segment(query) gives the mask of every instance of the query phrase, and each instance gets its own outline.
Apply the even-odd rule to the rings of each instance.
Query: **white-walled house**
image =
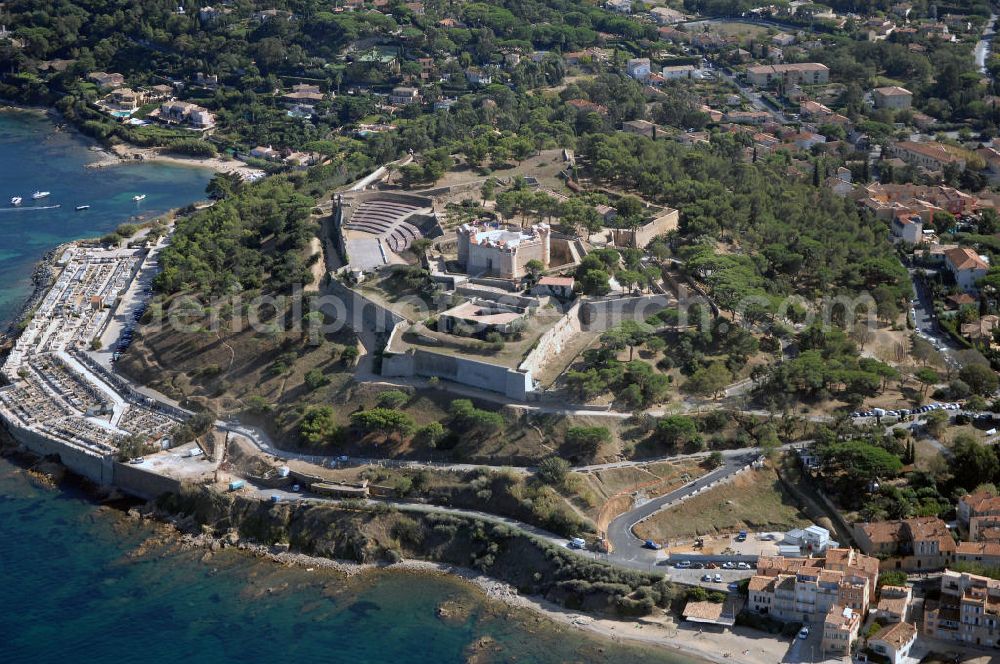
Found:
[[[917,628],[911,624],[904,622],[898,622],[885,627],[878,631],[875,635],[868,639],[868,646],[875,652],[887,658],[891,664],[902,664],[908,661],[910,651],[917,638]]]
[[[947,268],[953,275],[958,286],[965,292],[974,293],[978,291],[976,283],[988,273],[990,266],[984,258],[978,255],[970,247],[958,247],[945,252],[945,264]]]

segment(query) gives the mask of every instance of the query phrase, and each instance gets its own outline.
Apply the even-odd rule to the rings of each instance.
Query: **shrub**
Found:
[[[323,445],[333,443],[338,433],[338,428],[335,421],[333,408],[329,406],[310,406],[305,412],[302,420],[299,425],[299,434],[304,442],[314,445]]]
[[[610,432],[606,427],[600,426],[589,427],[587,426],[574,426],[568,428],[565,435],[565,439],[568,444],[578,447],[585,453],[591,455],[596,453],[602,444],[610,442],[612,437]]]
[[[173,153],[199,157],[213,157],[218,153],[214,145],[206,141],[198,139],[180,139],[171,142],[166,146],[166,150]]]
[[[307,387],[311,390],[315,390],[327,384],[329,380],[323,373],[321,370],[315,368],[310,370],[305,374],[304,381]]]
[[[448,432],[440,422],[432,422],[419,428],[416,432],[414,438],[418,441],[426,444],[430,447],[436,447],[439,442],[444,439]]]
[[[537,472],[538,478],[545,483],[554,486],[558,486],[562,485],[569,470],[570,466],[566,460],[558,457],[548,457],[540,462]]]
[[[375,408],[370,410],[357,412],[351,415],[351,424],[365,431],[376,431],[384,433],[390,433],[397,432],[403,435],[407,435],[412,432],[415,427],[413,420],[409,415],[395,410],[384,408]]]
[[[377,398],[377,402],[378,406],[383,408],[394,409],[398,408],[404,404],[409,400],[409,395],[401,390],[388,390],[380,393]]]

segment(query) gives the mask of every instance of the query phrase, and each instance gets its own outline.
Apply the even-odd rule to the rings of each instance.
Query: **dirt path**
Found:
[[[312,237],[310,243],[311,254],[319,254],[320,259],[313,263],[311,267],[311,271],[313,279],[310,285],[310,289],[319,289],[325,274],[325,262],[323,250],[323,244],[319,237]]]

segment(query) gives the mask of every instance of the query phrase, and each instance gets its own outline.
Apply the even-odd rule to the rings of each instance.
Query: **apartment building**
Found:
[[[754,86],[763,87],[779,82],[786,85],[793,84],[826,84],[829,80],[829,67],[819,63],[799,63],[791,64],[760,65],[750,67],[746,70],[748,79]]]
[[[968,530],[967,540],[974,542],[983,540],[984,531],[989,528],[995,528],[1000,525],[1000,497],[994,495],[988,491],[982,490],[962,496],[957,503],[956,510],[959,523]]]
[[[863,615],[867,613],[878,576],[878,560],[849,549],[831,549],[826,550],[826,557],[806,559],[763,556],[758,561],[757,574],[750,579],[747,609],[785,621],[818,622],[825,620],[832,607],[850,608]]]
[[[902,109],[907,109],[911,107],[913,94],[909,91],[899,86],[887,86],[873,89],[872,94],[873,101],[876,108],[883,108],[895,110]]]
[[[861,624],[861,614],[849,607],[835,605],[829,609],[824,619],[821,649],[825,655],[845,656],[850,653],[852,643],[856,640]]]
[[[941,595],[938,601],[925,601],[924,630],[926,635],[939,639],[995,647],[1000,645],[1000,581],[981,576],[946,570],[941,579]]]
[[[924,142],[904,141],[899,141],[887,147],[887,157],[897,157],[914,166],[926,169],[930,171],[941,171],[946,165],[954,165],[961,169],[965,169],[965,160],[955,154],[945,146],[935,141]]]
[[[955,557],[956,562],[978,565],[988,568],[1000,568],[1000,542],[983,542],[962,542],[957,545],[957,549]]]
[[[899,569],[907,571],[919,571],[945,568],[954,558],[956,544],[946,524],[936,517],[916,517],[903,520],[854,524],[854,533],[859,547],[867,554],[882,558],[881,569]]]

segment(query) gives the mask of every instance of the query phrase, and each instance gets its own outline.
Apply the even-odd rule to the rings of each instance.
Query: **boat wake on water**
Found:
[[[60,208],[62,204],[54,204],[56,205],[40,206],[18,207],[4,208],[0,208],[0,212],[20,212],[46,210]]]

